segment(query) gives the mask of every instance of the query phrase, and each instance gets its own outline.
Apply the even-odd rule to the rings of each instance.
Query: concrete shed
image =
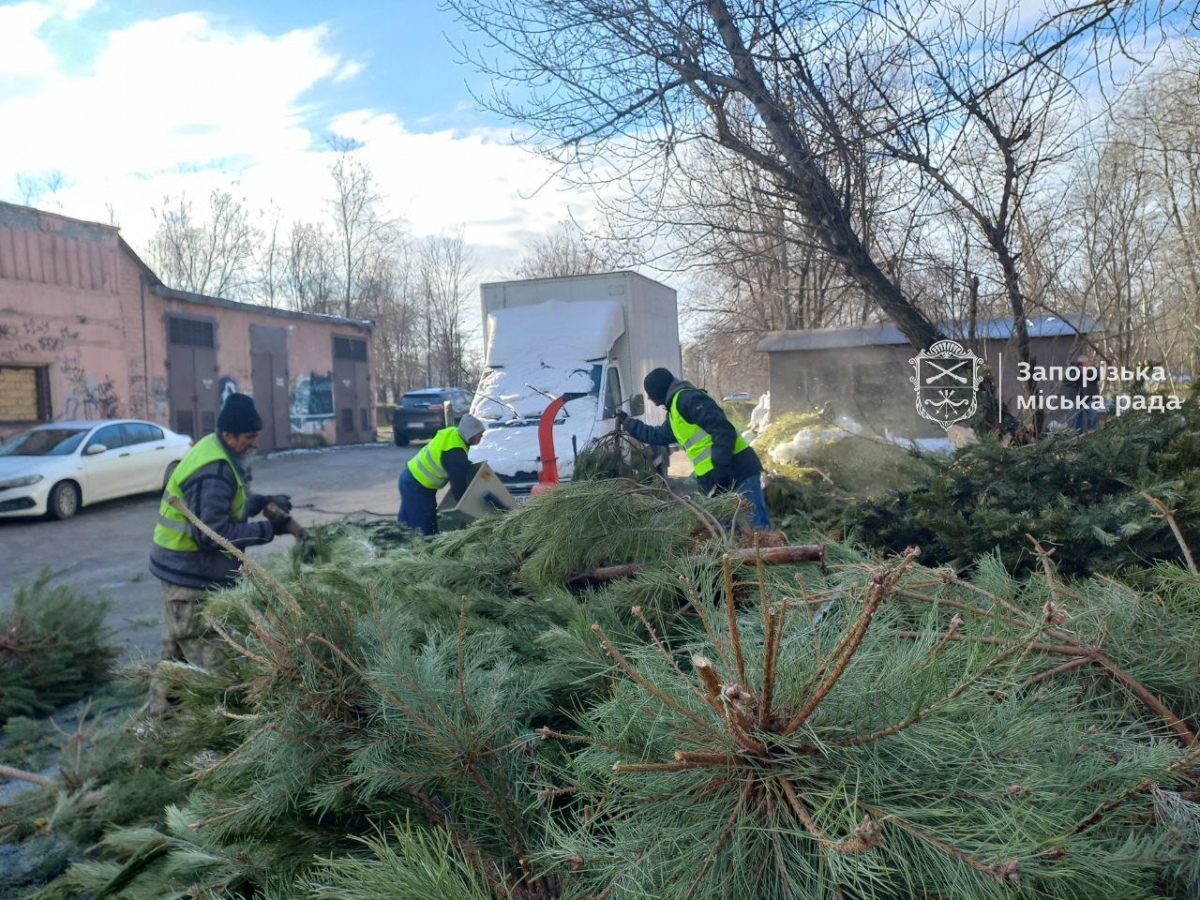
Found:
[[[261,445],[266,450],[375,440],[373,389],[370,374],[373,359],[372,322],[274,309],[168,289],[120,236],[116,228],[0,202],[0,437],[53,419],[97,419],[121,416],[146,418],[197,438],[213,430],[223,397],[236,390],[253,396],[265,422]]]
[[[914,373],[913,359],[918,355],[899,328],[890,323],[877,323],[861,327],[767,332],[756,348],[768,354],[772,412],[803,412],[831,405],[835,413],[847,415],[874,432],[916,437],[943,435],[941,428],[916,414],[916,391],[909,379]],[[1000,393],[1012,413],[1017,414],[1015,399],[1022,389],[1016,378],[1018,359],[1015,346],[1011,346],[1012,317],[977,323],[974,344],[968,342],[961,326],[938,322],[939,331],[979,354],[1000,378]],[[1103,330],[1090,316],[1072,312],[1058,316],[1040,315],[1026,319],[1034,365],[1067,366],[1083,352],[1083,336]],[[1063,385],[1040,385],[1042,391],[1061,392]]]

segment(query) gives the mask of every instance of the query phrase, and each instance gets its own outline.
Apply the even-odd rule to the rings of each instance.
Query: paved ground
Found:
[[[8,606],[14,585],[34,578],[44,566],[53,569],[63,581],[84,590],[104,593],[115,603],[107,622],[117,631],[115,639],[135,655],[141,650],[152,656],[157,654],[159,627],[159,584],[147,571],[151,535],[157,515],[159,495],[143,495],[84,508],[75,519],[64,522],[33,520],[0,520],[0,609]],[[252,466],[254,487],[260,493],[289,493],[295,505],[294,515],[304,526],[335,520],[349,514],[394,516],[399,502],[396,480],[403,464],[422,446],[399,448],[383,443],[314,451],[294,451],[255,461]],[[252,556],[289,549],[294,539],[285,536],[266,546],[251,548]]]

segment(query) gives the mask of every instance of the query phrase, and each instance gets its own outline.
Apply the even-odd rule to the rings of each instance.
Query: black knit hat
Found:
[[[217,424],[217,431],[233,434],[239,434],[257,432],[262,430],[263,423],[251,397],[240,393],[233,393],[226,398],[218,417]]]
[[[666,368],[658,367],[648,373],[644,380],[644,387],[646,394],[651,401],[660,405],[665,405],[668,392],[672,383],[676,380],[674,375]]]

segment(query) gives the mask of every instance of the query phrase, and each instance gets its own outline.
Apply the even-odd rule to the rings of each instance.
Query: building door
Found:
[[[253,399],[263,422],[259,445],[264,451],[285,449],[290,446],[290,427],[288,413],[287,333],[284,328],[250,325],[250,331]]]
[[[215,324],[211,321],[171,315],[168,320],[168,396],[171,412],[171,427],[177,432],[188,435],[197,440],[215,430],[219,403],[215,343]]]
[[[366,341],[358,338],[334,336],[334,396],[338,444],[373,441],[375,436],[371,406]]]

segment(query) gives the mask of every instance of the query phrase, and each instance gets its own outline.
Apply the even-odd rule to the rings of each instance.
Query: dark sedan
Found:
[[[428,388],[404,394],[394,409],[393,418],[394,440],[396,445],[405,447],[412,439],[430,438],[447,424],[443,404],[450,403],[450,421],[455,424],[469,410],[472,397],[469,392],[459,388]]]

